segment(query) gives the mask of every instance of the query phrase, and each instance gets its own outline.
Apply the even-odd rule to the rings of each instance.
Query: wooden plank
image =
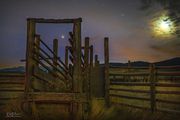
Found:
[[[169,113],[179,115],[180,113],[180,111],[167,109],[161,108],[157,108],[157,112],[158,111],[166,113]]]
[[[170,104],[180,105],[180,101],[173,101],[160,99],[156,99],[156,102],[158,102]]]
[[[180,91],[156,91],[156,94],[173,94],[180,95]]]
[[[24,88],[22,87],[14,87],[12,88],[0,88],[0,92],[23,92],[24,90]]]
[[[139,93],[150,93],[150,91],[148,90],[136,90],[128,89],[114,88],[109,88],[109,90],[118,91],[126,92]]]
[[[114,66],[110,65],[110,70],[113,70],[116,69],[114,70],[119,69],[129,69],[128,66]],[[139,67],[131,66],[130,69],[149,69],[149,67]]]
[[[174,66],[156,66],[156,69],[180,69],[180,65],[176,65]]]
[[[113,102],[111,103],[115,106],[125,106],[134,108],[146,110],[150,110],[150,108],[142,106],[132,105],[124,103],[119,103]]]
[[[149,74],[149,72],[142,72],[136,73],[132,72],[134,73],[117,73],[119,74],[114,73],[110,73],[109,76],[148,76]]]
[[[141,97],[129,96],[124,95],[114,94],[111,93],[110,95],[109,93],[110,97],[116,97],[128,99],[141,100],[146,101],[150,101],[150,98]]]
[[[110,82],[110,85],[118,85],[131,86],[150,86],[150,83],[136,82]]]
[[[75,98],[75,94],[73,93],[62,93],[48,92],[35,92],[33,93],[29,93],[29,96],[32,97],[33,102],[34,101],[47,101],[45,100],[49,101],[47,100],[56,101],[69,101],[69,102],[74,100]]]
[[[4,77],[13,77],[14,78],[15,77],[20,78],[24,78],[25,76],[25,74],[23,73],[0,73],[0,79]]]
[[[160,76],[180,76],[180,72],[157,72],[157,75]]]
[[[156,83],[155,85],[159,87],[180,87],[180,83]]]
[[[59,23],[57,24],[62,23],[68,23],[81,22],[82,20],[82,18],[68,19],[51,19],[37,18],[29,18],[26,20],[30,20],[36,23]]]
[[[0,80],[0,84],[24,84],[24,80]]]

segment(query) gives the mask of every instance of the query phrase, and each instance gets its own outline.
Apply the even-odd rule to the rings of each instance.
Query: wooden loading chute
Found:
[[[48,102],[52,103],[55,102],[60,104],[67,103],[69,104],[68,109],[70,109],[69,116],[74,116],[70,119],[85,119],[88,113],[88,107],[90,96],[90,81],[89,77],[90,69],[93,64],[93,47],[89,45],[89,37],[85,38],[85,46],[81,46],[81,24],[82,20],[81,18],[73,19],[44,19],[28,18],[27,21],[27,41],[26,64],[26,78],[25,89],[26,103],[28,103],[25,108],[29,110],[33,113],[36,104],[40,102],[43,103],[43,102],[47,103]],[[36,23],[48,23],[73,24],[73,28],[72,32],[69,32],[69,46],[65,46],[65,63],[58,55],[58,40],[54,38],[53,45],[53,50],[41,39],[40,35],[36,35]],[[42,48],[46,48],[46,51]]]

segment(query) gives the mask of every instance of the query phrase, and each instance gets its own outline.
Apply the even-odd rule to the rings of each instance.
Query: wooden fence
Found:
[[[105,98],[107,106],[116,105],[122,105],[137,108],[149,110],[152,112],[158,111],[175,113],[180,114],[180,66],[156,66],[153,64],[148,65],[150,66],[144,67],[139,67],[131,66],[130,61],[127,66],[123,67],[114,66],[110,66],[109,59],[109,46],[108,39],[105,39],[104,43],[105,69]]]
[[[11,72],[7,73],[8,72],[4,73],[0,73],[0,112],[1,114],[3,110],[6,105],[11,101],[16,99],[20,97],[22,97],[22,96],[24,92],[24,87],[25,77],[24,73],[9,73]]]
[[[180,100],[179,102],[180,96],[180,66],[156,66],[152,64],[148,67],[118,67],[110,66],[109,69],[109,81],[108,87],[109,89],[106,94],[109,98],[108,104],[119,104],[131,107],[146,109],[150,109],[152,112],[159,111],[178,113],[180,113]],[[163,107],[167,105],[171,107],[169,107],[170,109]],[[121,99],[127,100],[125,101],[127,102],[122,102]],[[112,100],[115,98],[120,98],[117,100]],[[146,103],[145,104],[142,102],[146,101]],[[130,102],[132,100],[135,102]],[[177,107],[172,107],[172,106],[176,106]]]

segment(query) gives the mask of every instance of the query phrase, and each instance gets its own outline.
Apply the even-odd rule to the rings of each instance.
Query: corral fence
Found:
[[[110,66],[109,61],[108,41],[109,40],[105,41],[105,75],[105,81],[106,79],[105,88],[106,92],[105,94],[107,106],[116,105],[124,106],[142,109],[150,110],[153,112],[159,111],[164,112],[180,114],[180,66],[155,66],[155,64],[150,64],[149,66],[145,67],[139,67],[131,66],[131,65],[130,61],[127,66],[122,67],[114,66]]]

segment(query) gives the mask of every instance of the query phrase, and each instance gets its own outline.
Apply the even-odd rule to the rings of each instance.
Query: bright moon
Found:
[[[162,31],[167,32],[169,32],[170,28],[170,24],[168,22],[164,21],[161,22],[159,27],[160,27]]]
[[[169,17],[164,15],[162,16],[161,16],[152,22],[152,29],[155,36],[162,37],[168,37],[172,36],[175,31],[175,27],[173,21],[171,21]]]

